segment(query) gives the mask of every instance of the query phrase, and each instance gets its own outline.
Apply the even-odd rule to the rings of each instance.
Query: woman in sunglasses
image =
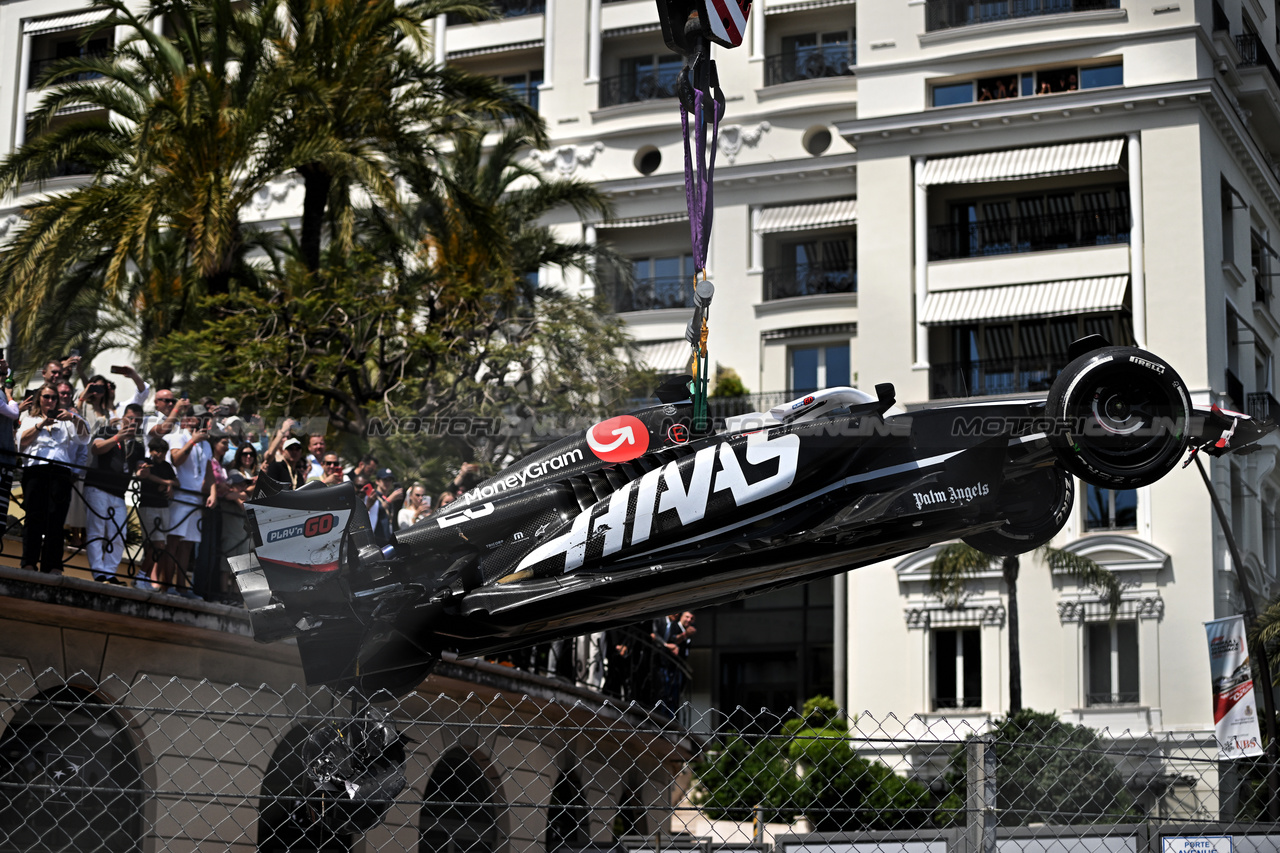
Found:
[[[63,566],[64,525],[71,498],[73,474],[66,465],[73,462],[76,450],[87,445],[90,435],[86,422],[73,410],[60,407],[57,387],[47,383],[37,391],[34,405],[22,416],[18,430],[20,451],[28,457],[22,476],[25,512],[22,561],[23,568],[61,575]]]
[[[113,393],[113,385],[104,375],[92,376],[79,396],[78,409],[92,433],[109,423],[114,418]]]
[[[245,491],[251,495],[256,485],[256,478],[261,468],[261,465],[257,448],[251,443],[242,441],[237,448],[231,462],[227,467],[228,471],[237,471],[243,475],[246,480]]]

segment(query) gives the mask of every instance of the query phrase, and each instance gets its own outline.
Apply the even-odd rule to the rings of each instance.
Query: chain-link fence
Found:
[[[594,850],[795,853],[1036,851],[1280,850],[1280,827],[1266,822],[1266,781],[1259,764],[1219,762],[1211,733],[1100,732],[1029,712],[996,722],[961,717],[846,716],[819,702],[783,716],[760,712],[751,732],[713,729],[710,715],[664,713],[603,700],[431,691],[432,682],[398,702],[369,705],[358,697],[297,686],[285,689],[141,676],[130,683],[9,667],[0,683],[0,851],[408,850],[489,853]],[[1234,846],[1185,847],[1186,839],[1228,838]]]

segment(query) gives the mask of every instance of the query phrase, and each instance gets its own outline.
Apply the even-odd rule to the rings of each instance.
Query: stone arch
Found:
[[[546,850],[550,853],[564,849],[580,849],[590,845],[590,810],[585,797],[583,784],[576,769],[565,769],[560,772],[551,792],[547,816]]]
[[[436,764],[424,788],[420,820],[419,853],[497,853],[501,838],[495,788],[479,764],[463,749],[455,747],[448,750]]]
[[[349,853],[353,842],[350,834],[332,832],[306,816],[307,803],[305,798],[311,789],[302,755],[302,746],[313,728],[300,723],[290,729],[280,740],[273,752],[261,787],[257,835],[259,852],[264,853],[284,853],[288,851],[305,849],[319,853]]]
[[[0,737],[0,850],[31,852],[80,849],[120,853],[141,850],[144,827],[143,804],[146,794],[137,744],[118,714],[89,691],[64,685],[43,691],[22,704]]]
[[[618,796],[618,810],[614,821],[613,832],[616,838],[631,836],[649,836],[648,812],[644,798],[645,778],[634,768],[625,774],[620,784]]]

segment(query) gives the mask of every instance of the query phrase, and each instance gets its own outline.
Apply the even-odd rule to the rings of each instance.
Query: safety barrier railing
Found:
[[[510,696],[479,687],[468,695],[442,692],[430,683],[402,700],[371,705],[358,696],[314,688],[251,686],[191,677],[96,677],[85,673],[33,672],[11,665],[0,675],[0,850],[436,850],[475,853],[558,853],[568,850],[803,853],[930,851],[936,853],[1216,850],[1274,850],[1280,841],[1262,759],[1221,760],[1211,731],[1181,725],[1170,731],[1094,729],[1028,710],[1008,718],[841,713],[824,701],[771,713],[765,733],[752,735],[706,724],[726,716],[687,706],[691,726],[653,716],[640,705]]]

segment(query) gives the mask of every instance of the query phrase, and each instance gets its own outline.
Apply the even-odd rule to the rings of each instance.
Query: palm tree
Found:
[[[357,187],[386,207],[397,203],[395,176],[409,162],[426,164],[438,136],[481,115],[517,122],[539,142],[544,138],[537,114],[494,79],[431,64],[427,24],[439,14],[455,14],[474,20],[492,15],[487,5],[464,0],[285,0],[286,21],[274,46],[279,66],[289,76],[289,117],[283,145],[306,149],[311,156],[297,168],[305,184],[299,243],[304,264],[313,272],[320,265],[322,234],[327,209],[333,237],[345,252],[351,249],[354,218],[351,193]]]
[[[1017,586],[1020,569],[1020,555],[999,557],[986,553],[963,542],[945,545],[936,555],[931,568],[931,587],[951,606],[958,604],[967,578],[990,570],[999,562],[1008,598],[1007,608],[1009,625],[1008,642],[1010,686],[1010,715],[1022,711],[1021,672]],[[1101,591],[1114,617],[1120,603],[1121,589],[1119,580],[1112,572],[1094,561],[1079,554],[1045,545],[1035,550],[1053,572],[1066,574]]]
[[[177,234],[182,247],[177,274],[184,287],[225,294],[245,270],[244,255],[252,239],[241,220],[241,212],[270,180],[304,162],[306,152],[287,150],[277,142],[285,116],[279,97],[282,83],[268,49],[277,26],[270,0],[241,13],[219,0],[166,0],[139,17],[121,0],[102,0],[95,7],[110,12],[94,31],[119,27],[127,34],[107,57],[71,57],[52,66],[44,80],[71,79],[49,93],[35,118],[33,138],[0,165],[0,194],[19,191],[27,183],[38,187],[72,162],[89,171],[83,186],[38,198],[23,210],[23,223],[0,257],[0,295],[29,335],[42,317],[58,317],[58,301],[94,288],[107,300],[124,292],[130,275],[149,277],[154,244],[168,234]],[[87,110],[92,117],[53,126],[59,112]],[[161,13],[176,35],[172,39],[154,32],[153,19]]]
[[[241,220],[241,212],[272,179],[297,170],[305,179],[302,251],[308,270],[316,270],[327,206],[340,250],[352,248],[351,191],[358,186],[389,209],[397,204],[393,172],[403,161],[427,162],[436,133],[481,114],[513,116],[538,141],[543,135],[534,113],[494,80],[432,65],[425,58],[425,21],[443,10],[482,15],[485,9],[457,0],[258,0],[234,5],[228,0],[154,0],[148,11],[136,14],[122,0],[101,0],[97,7],[110,12],[95,31],[117,27],[127,33],[108,56],[64,59],[46,72],[45,82],[66,80],[44,100],[29,142],[0,165],[0,194],[38,187],[73,163],[88,171],[84,186],[38,198],[24,209],[24,221],[0,258],[0,296],[16,315],[21,345],[66,336],[58,324],[76,298],[81,309],[90,290],[106,305],[132,290],[138,315],[164,321],[155,333],[181,327],[200,298],[254,283],[259,274],[245,258],[256,243],[277,254],[273,242]],[[173,297],[153,312],[147,300],[164,292]],[[86,118],[64,122],[59,113],[86,111]],[[154,31],[160,15],[170,36]]]
[[[547,267],[626,275],[626,263],[607,248],[563,239],[539,220],[558,208],[571,207],[581,218],[602,218],[610,212],[609,202],[589,183],[576,180],[550,180],[524,156],[536,139],[519,125],[509,127],[487,146],[483,125],[450,134],[447,152],[405,173],[406,182],[417,199],[399,217],[384,209],[370,211],[370,231],[383,245],[373,253],[393,257],[403,286],[429,294],[423,306],[424,328],[434,331],[433,346],[417,354],[423,360],[417,371],[419,414],[438,417],[460,410],[479,413],[521,400],[524,409],[536,408],[540,413],[579,412],[608,404],[636,374],[618,351],[626,336],[616,319],[588,300],[537,284],[537,271]],[[500,456],[509,448],[489,447],[484,455]]]

